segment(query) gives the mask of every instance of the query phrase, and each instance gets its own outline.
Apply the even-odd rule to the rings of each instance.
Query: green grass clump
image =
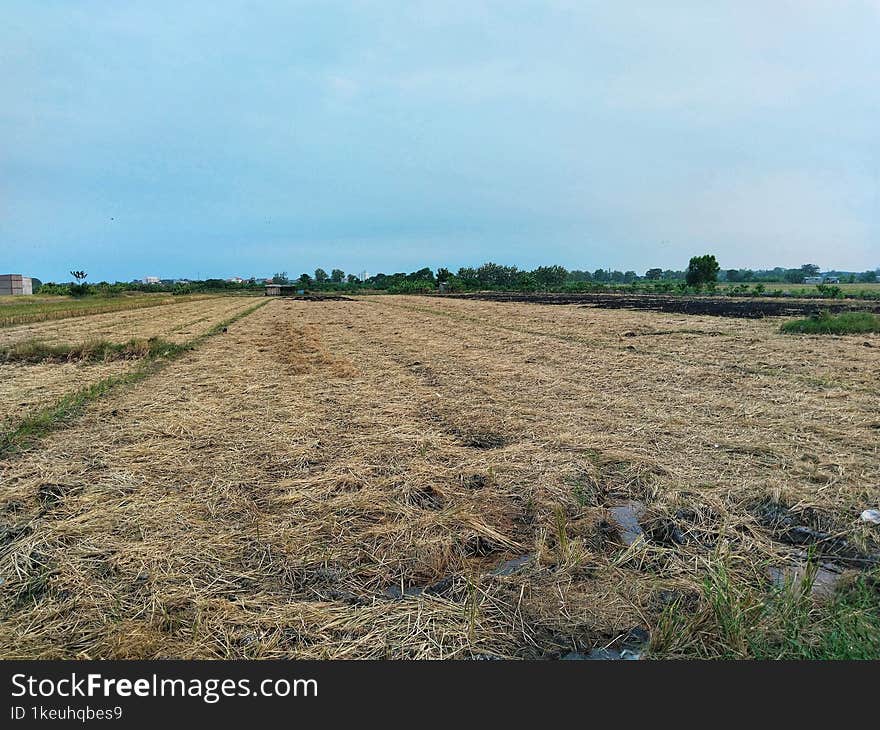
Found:
[[[804,334],[835,334],[839,335],[852,334],[880,333],[880,316],[869,312],[845,312],[833,316],[826,311],[808,318],[785,322],[781,327],[781,332],[791,334],[797,333]]]
[[[860,576],[850,585],[838,591],[828,603],[818,606],[801,592],[801,597],[789,589],[783,598],[770,605],[765,618],[769,629],[752,638],[751,655],[758,659],[877,660],[880,656],[880,593],[875,579],[868,576]]]
[[[655,658],[866,660],[880,658],[880,578],[876,571],[862,574],[839,587],[833,596],[818,601],[811,593],[817,569],[811,563],[802,578],[770,590],[733,577],[723,559],[709,566],[704,584],[700,607],[693,613],[686,612],[676,603],[665,610],[652,633],[651,655]]]
[[[161,357],[174,353],[182,346],[157,338],[141,338],[122,343],[115,343],[104,340],[98,340],[76,344],[52,344],[34,340],[17,343],[0,351],[0,362],[17,363],[104,362],[114,360],[126,360]]]

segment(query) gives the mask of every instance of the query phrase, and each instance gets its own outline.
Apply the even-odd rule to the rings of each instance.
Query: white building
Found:
[[[30,295],[33,293],[32,288],[32,279],[19,274],[5,274],[0,276],[0,296],[11,295]]]
[[[158,277],[154,276],[146,276],[142,278],[142,283],[147,285],[152,284],[160,284],[162,280]]]

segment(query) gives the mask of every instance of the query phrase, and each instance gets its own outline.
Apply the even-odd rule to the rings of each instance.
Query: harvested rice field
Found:
[[[877,505],[880,480],[880,336],[783,336],[778,318],[742,319],[590,307],[380,295],[346,301],[271,300],[138,381],[110,390],[31,447],[6,453],[0,463],[0,656],[7,658],[262,658],[529,659],[823,656],[880,656],[874,622],[880,529],[859,516]],[[221,298],[173,311],[160,327],[156,310],[122,321],[96,314],[90,331],[51,330],[54,337],[115,337],[188,335],[254,304]],[[3,385],[3,402],[25,402],[27,387]]]
[[[134,338],[161,337],[169,341],[182,342],[201,333],[214,323],[253,305],[254,301],[251,297],[212,296],[196,298],[168,299],[166,303],[65,319],[30,323],[0,328],[0,347],[28,340],[38,340],[56,343],[70,343],[104,339],[119,342]]]
[[[212,296],[207,294],[183,295],[179,296],[163,293],[127,293],[122,295],[105,297],[101,296],[72,297],[68,296],[0,296],[0,328],[29,323],[92,316],[97,314],[159,306],[203,299]]]
[[[130,340],[157,338],[164,342],[181,345],[203,334],[216,324],[253,306],[255,299],[248,297],[220,297],[170,301],[166,304],[100,314],[0,328],[0,429],[4,430],[28,413],[53,403],[65,394],[108,378],[130,372],[139,366],[137,359],[85,361],[73,357],[70,362],[32,363],[5,362],[3,353],[14,346],[26,343],[42,343],[52,345],[79,345],[100,341],[123,343]]]

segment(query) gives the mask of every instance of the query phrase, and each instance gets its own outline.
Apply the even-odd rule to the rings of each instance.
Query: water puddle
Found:
[[[496,569],[492,571],[492,575],[499,576],[507,576],[512,575],[528,564],[534,558],[534,554],[527,554],[502,562]]]
[[[841,567],[830,564],[825,564],[817,567],[810,590],[812,596],[818,598],[827,598],[833,595],[843,576]],[[807,565],[800,564],[781,567],[772,567],[767,570],[770,579],[776,587],[781,588],[788,586],[798,587],[802,585],[807,574]]]
[[[621,540],[628,546],[632,545],[640,538],[645,535],[639,521],[645,516],[647,510],[644,504],[634,500],[618,505],[609,507],[612,522],[617,527]]]
[[[617,660],[631,661],[643,659],[650,642],[650,633],[644,628],[636,627],[631,630],[621,639],[617,640],[608,646],[595,648],[587,652],[570,652],[562,656],[562,660],[612,661]]]

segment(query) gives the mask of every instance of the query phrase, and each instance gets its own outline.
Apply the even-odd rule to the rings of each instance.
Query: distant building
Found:
[[[162,280],[158,277],[154,276],[146,276],[141,279],[143,284],[147,285],[156,284],[160,284]]]
[[[810,284],[814,285],[825,284],[839,284],[839,277],[835,276],[813,276],[811,277],[805,277],[803,281],[804,284]]]
[[[232,283],[242,283],[246,280],[241,277],[237,276],[236,276],[226,279],[227,282]]]
[[[812,276],[810,277],[805,277],[803,281],[804,284],[823,284],[823,277],[819,276]]]
[[[834,284],[839,284],[840,282],[839,277],[835,276],[825,276],[824,279],[823,283]]]
[[[0,276],[0,296],[7,295],[30,295],[33,293],[32,288],[32,279],[19,274],[5,274]]]
[[[280,296],[297,294],[301,294],[304,292],[295,284],[287,284],[267,283],[265,289],[265,296]]]

